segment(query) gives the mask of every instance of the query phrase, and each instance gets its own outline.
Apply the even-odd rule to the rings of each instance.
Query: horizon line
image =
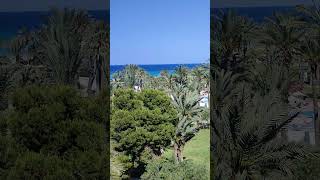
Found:
[[[161,64],[132,64],[135,65],[175,65],[190,64],[190,65],[193,64],[207,64],[210,62],[205,63],[207,62],[201,62],[203,63],[200,62],[198,63],[175,63]],[[132,65],[129,63],[127,64],[110,64],[110,66],[121,66]]]

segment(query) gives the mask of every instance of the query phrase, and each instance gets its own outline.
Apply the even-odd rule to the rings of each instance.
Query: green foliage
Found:
[[[129,163],[127,167],[137,168],[142,166],[146,162],[154,156],[161,154],[161,148],[165,148],[170,144],[174,131],[174,123],[177,115],[170,103],[170,98],[163,92],[155,90],[145,90],[139,93],[136,93],[132,90],[119,89],[114,94],[112,107],[111,130],[111,137],[115,142],[115,150],[122,152],[127,157],[123,157],[125,163]]]
[[[132,64],[128,64],[124,69],[125,70],[119,71],[117,72],[112,75],[113,77],[112,87],[113,89],[114,90],[120,87],[131,88],[133,88],[133,86],[137,85],[141,87],[145,87],[145,83],[147,83],[148,85],[147,79],[150,78],[148,74],[142,69],[136,65]]]
[[[7,178],[8,180],[23,179],[43,179],[47,180],[62,179],[70,180],[75,179],[72,175],[72,171],[70,170],[70,166],[64,161],[54,156],[46,156],[42,154],[31,152],[26,152],[16,161],[14,166],[11,170]]]
[[[2,142],[8,143],[12,142],[14,146],[19,146],[18,150],[28,151],[30,153],[19,153],[15,154],[16,159],[14,167],[8,169],[8,163],[4,163],[7,174],[9,170],[8,179],[17,179],[24,177],[31,179],[73,179],[77,178],[92,179],[105,179],[109,174],[108,170],[109,164],[107,149],[108,145],[106,141],[108,137],[106,132],[107,116],[108,109],[101,99],[105,100],[103,95],[96,98],[83,98],[73,88],[66,86],[59,86],[45,87],[32,86],[22,89],[17,89],[12,97],[13,101],[13,109],[9,111],[4,119],[0,121],[7,130],[11,133],[3,133],[4,135],[9,134]],[[0,151],[6,153],[3,157],[9,156],[10,149],[7,151]]]
[[[85,28],[89,22],[89,18],[87,14],[83,11],[79,11],[66,9],[62,10],[54,9],[52,12],[52,16],[49,17],[48,21],[48,25],[41,29],[41,33],[38,38],[39,45],[38,49],[44,56],[42,63],[47,65],[52,71],[54,79],[58,83],[75,85],[79,71],[80,66],[82,62],[82,57],[81,53],[83,38],[84,40],[83,33],[85,32]]]
[[[57,86],[52,88],[44,87],[31,87],[17,90],[13,97],[13,104],[15,108],[14,112],[10,116],[8,122],[13,137],[20,143],[36,152],[47,146],[57,143],[59,144],[65,138],[66,142],[70,143],[71,138],[76,143],[75,146],[82,150],[88,148],[103,149],[103,144],[104,130],[98,122],[103,120],[96,119],[92,120],[92,116],[88,115],[86,110],[87,104],[91,104],[85,99],[80,97],[74,89],[62,86]],[[78,139],[86,142],[81,142],[76,139]]]
[[[259,41],[268,48],[274,50],[274,55],[278,56],[278,62],[273,62],[283,65],[288,68],[293,64],[292,62],[296,56],[293,56],[296,54],[297,48],[301,42],[301,38],[305,35],[305,31],[303,26],[304,22],[300,21],[297,17],[290,14],[280,14],[276,13],[271,17],[266,19],[266,23],[262,27],[259,33],[261,33],[259,37]]]
[[[166,159],[159,159],[149,163],[146,169],[146,172],[143,174],[142,179],[154,180],[158,179],[179,180],[183,180],[187,179],[192,180],[207,180],[209,179],[208,175],[209,175],[204,166],[199,165],[195,165],[192,161],[187,160],[178,164],[174,163],[174,161]]]
[[[13,140],[12,138],[9,138],[5,136],[1,136],[0,134],[0,174],[0,179],[5,179],[5,178],[8,174],[9,169],[13,167],[16,160],[19,154],[19,149],[16,144]]]
[[[296,163],[296,167],[297,165],[295,172],[296,179],[303,179],[314,180],[318,180],[320,177],[320,159],[318,158],[309,158],[302,161],[297,161]]]
[[[211,34],[212,34],[210,42],[211,44],[211,57],[210,61],[212,66],[216,69],[220,69],[229,70],[233,72],[240,73],[244,73],[248,64],[247,57],[246,59],[248,49],[250,44],[249,37],[252,33],[255,26],[248,18],[237,15],[234,11],[222,12],[218,15],[212,17],[214,22],[211,27]]]
[[[112,99],[112,109],[116,110],[120,109],[121,110],[125,110],[130,111],[136,109],[142,108],[143,104],[143,102],[142,102],[137,99],[137,94],[133,92],[135,91],[124,89],[120,89],[116,91],[115,90],[114,97],[116,97]]]
[[[109,159],[106,153],[102,153],[102,154],[92,150],[88,150],[88,151],[78,153],[74,155],[72,162],[72,166],[73,172],[77,172],[74,176],[78,178],[85,179],[95,179],[104,180],[108,179],[109,175],[108,168],[109,170]]]
[[[213,87],[218,90],[213,93],[214,105],[210,112],[212,119],[211,125],[213,130],[212,137],[212,154],[215,160],[215,177],[223,179],[249,179],[256,178],[260,179],[267,178],[271,178],[293,177],[294,167],[295,160],[300,160],[307,157],[313,157],[311,150],[308,146],[293,142],[289,142],[279,137],[280,133],[287,124],[291,122],[298,113],[293,110],[288,111],[288,107],[281,97],[279,90],[275,87],[265,94],[261,95],[256,92],[251,92],[250,85],[243,83],[235,82],[236,77],[230,73],[217,72],[216,85]]]

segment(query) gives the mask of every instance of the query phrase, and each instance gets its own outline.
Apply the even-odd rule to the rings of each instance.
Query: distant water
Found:
[[[158,64],[156,65],[138,65],[139,67],[143,69],[152,76],[156,77],[159,76],[161,71],[166,70],[170,73],[173,73],[176,68],[181,65],[191,69],[200,65],[202,64]],[[118,71],[120,71],[124,69],[125,67],[125,65],[111,65],[110,70],[111,75]]]
[[[275,12],[294,13],[295,13],[295,7],[237,7],[235,8],[212,8],[211,11],[211,15],[215,15],[220,13],[220,11],[223,11],[224,12],[228,10],[233,10],[239,15],[251,18],[252,19],[257,22],[261,22],[265,20],[266,17],[271,17]]]
[[[13,39],[12,38],[23,28],[28,28],[26,29],[31,30],[39,28],[41,25],[46,23],[47,16],[51,14],[50,13],[45,11],[39,12],[41,11],[37,12],[0,12],[0,41]],[[89,16],[100,20],[104,20],[105,22],[109,23],[109,11],[107,10],[98,10],[96,11],[88,11]],[[0,48],[0,53],[6,52],[5,51],[5,50]]]

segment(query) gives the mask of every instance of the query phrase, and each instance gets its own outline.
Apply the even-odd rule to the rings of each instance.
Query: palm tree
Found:
[[[120,71],[117,72],[113,73],[112,76],[111,86],[112,90],[114,90],[120,88],[124,86],[123,77],[122,75],[124,74]]]
[[[267,21],[263,27],[260,33],[260,43],[264,45],[267,49],[268,52],[271,48],[275,49],[275,53],[279,56],[279,60],[281,60],[280,64],[286,66],[288,70],[290,65],[294,58],[297,53],[297,49],[299,45],[300,41],[304,34],[303,28],[304,22],[300,21],[294,16],[290,15],[278,14],[274,14],[272,18],[267,18]]]
[[[160,72],[160,76],[163,77],[169,77],[169,73],[168,70],[163,70]]]
[[[286,102],[288,101],[288,86],[291,80],[293,75],[291,74],[288,75],[285,69],[286,67],[277,64],[273,62],[269,63],[269,62],[258,63],[252,68],[251,73],[248,79],[250,79],[250,82],[252,85],[253,90],[261,95],[267,95],[271,90],[276,89],[281,93],[283,101]]]
[[[29,41],[29,34],[25,28],[24,28],[20,30],[18,34],[11,42],[9,48],[10,46],[10,52],[14,55],[16,63],[21,63],[22,57],[21,58],[22,51],[26,48]]]
[[[318,99],[318,95],[316,92],[316,85],[314,84],[315,80],[319,80],[320,76],[319,72],[320,66],[320,33],[318,36],[306,37],[300,49],[301,55],[303,59],[307,62],[311,70],[311,83],[312,91],[313,107],[313,111],[314,115],[313,116],[315,132],[315,140],[316,144],[320,145],[320,131],[319,114]]]
[[[223,12],[223,11],[218,15],[214,16],[212,21],[215,21],[211,25],[211,60],[214,67],[227,70],[230,70],[234,72],[244,72],[246,58],[248,49],[250,44],[249,37],[254,28],[254,24],[246,18],[239,16],[233,11]]]
[[[192,83],[195,85],[191,86],[195,88],[194,89],[200,93],[200,92],[203,87],[203,82],[205,77],[204,77],[205,72],[204,72],[205,70],[201,67],[200,66],[195,68],[192,71],[193,78]]]
[[[174,92],[172,92],[172,102],[178,113],[178,121],[176,125],[176,126],[173,149],[174,147],[174,157],[176,162],[178,163],[182,161],[183,161],[183,149],[185,145],[185,143],[193,137],[197,129],[197,123],[201,117],[200,118],[200,114],[203,110],[203,108],[199,106],[199,101],[201,100],[197,92],[191,92],[185,88],[182,88],[182,92],[180,87]]]
[[[171,91],[174,87],[175,83],[174,79],[174,75],[172,74],[168,74],[170,73],[166,71],[163,73],[161,73],[162,77],[164,80],[164,85],[167,91]]]
[[[186,86],[188,82],[188,68],[181,65],[180,65],[175,69],[174,78],[175,78],[175,82],[181,85],[182,85]]]
[[[311,26],[312,27],[316,27],[316,28],[320,26],[320,5],[319,0],[312,0],[313,4],[312,6],[308,7],[307,7],[303,5],[298,5],[297,8],[298,11],[303,13],[307,18],[307,20]]]
[[[124,78],[124,82],[126,87],[128,87],[132,88],[138,81],[137,75],[139,68],[137,65],[130,64],[126,66],[124,72],[125,73]]]
[[[51,16],[48,21],[48,25],[44,27],[42,36],[40,39],[40,44],[41,50],[44,56],[43,62],[47,65],[52,72],[57,83],[76,85],[78,78],[79,68],[82,62],[81,51],[82,44],[83,40],[83,32],[89,21],[87,14],[85,12],[66,9],[61,11],[56,9],[54,9]]]
[[[279,72],[274,72],[270,71],[266,73],[275,73],[273,74],[267,74],[271,76],[262,75],[268,79],[270,79],[270,77],[283,79],[286,81],[280,82],[277,80],[278,84],[275,85],[277,86],[281,85],[282,91],[281,89],[282,98],[286,103],[288,100],[289,82],[290,84],[291,67],[294,61],[298,54],[298,48],[302,38],[305,33],[303,29],[304,22],[298,20],[296,16],[285,14],[279,14],[275,13],[272,18],[267,18],[267,22],[261,27],[260,34],[259,43],[265,46],[267,56],[265,60],[270,63],[273,68],[275,63],[282,67],[286,67],[282,69],[279,69],[282,74],[279,74]],[[284,130],[282,134],[285,139],[286,136]],[[271,53],[275,56],[270,56]],[[288,77],[284,77],[284,75]]]
[[[226,179],[230,180],[241,179],[268,179],[286,177],[292,175],[294,168],[293,160],[301,159],[311,155],[311,150],[307,147],[303,145],[290,142],[278,137],[281,130],[297,116],[298,111],[288,112],[287,104],[282,101],[280,93],[275,89],[271,90],[268,94],[264,95],[256,94],[253,97],[251,91],[246,84],[237,83],[237,78],[229,72],[222,71],[217,73],[214,90],[212,97],[214,102],[210,113],[211,117],[212,135],[211,139],[212,143],[212,152],[215,162],[215,168],[214,173],[215,179]]]
[[[199,92],[205,88],[208,88],[209,86],[209,69],[208,65],[204,64],[192,69],[192,76],[191,83],[195,84],[195,89],[199,91]]]
[[[304,60],[308,63],[311,70],[311,83],[312,89],[313,107],[313,111],[314,115],[313,117],[315,129],[315,140],[316,144],[320,145],[320,131],[319,114],[319,110],[317,97],[318,95],[315,88],[314,80],[320,80],[320,52],[319,54],[320,46],[320,31],[318,30],[320,26],[320,10],[319,1],[313,1],[313,6],[310,7],[300,6],[297,7],[298,11],[302,12],[306,16],[307,26],[306,28],[309,35],[310,36],[306,36],[300,49],[300,54]]]
[[[88,88],[88,92],[92,91],[92,86],[95,79],[96,81],[97,92],[101,91],[104,85],[108,82],[110,82],[106,80],[109,79],[109,64],[108,64],[110,43],[109,38],[109,27],[104,22],[100,21],[92,21],[86,29],[86,37],[84,41],[84,45],[82,47],[83,54],[86,55],[89,60],[89,75]]]

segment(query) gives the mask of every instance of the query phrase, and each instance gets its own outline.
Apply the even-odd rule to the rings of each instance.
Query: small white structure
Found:
[[[141,91],[141,87],[139,86],[134,86],[134,91],[136,92],[140,92]]]
[[[199,103],[199,106],[209,108],[209,102],[208,95],[205,95],[201,96],[201,99]]]
[[[209,94],[207,90],[205,89],[206,90],[202,90],[200,93],[200,97],[201,99],[199,103],[199,106],[209,108],[209,97],[208,99],[209,95]]]

